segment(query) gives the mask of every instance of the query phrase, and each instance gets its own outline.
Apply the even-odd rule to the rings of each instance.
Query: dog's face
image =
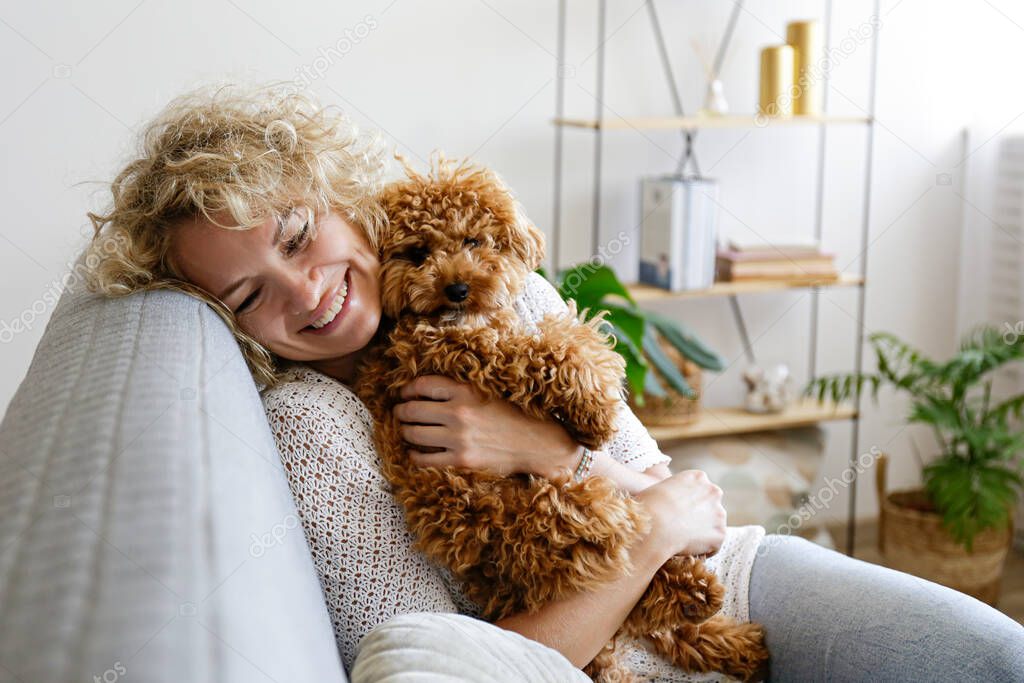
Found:
[[[463,164],[455,169],[444,158],[427,178],[419,175],[406,166],[410,178],[386,187],[383,198],[390,224],[381,240],[381,296],[384,315],[396,319],[409,314],[448,324],[468,323],[481,324],[494,311],[511,306],[527,275],[539,266],[543,255],[543,234],[520,216],[512,196],[494,173],[484,168]]]

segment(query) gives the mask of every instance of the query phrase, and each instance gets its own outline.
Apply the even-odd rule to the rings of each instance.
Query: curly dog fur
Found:
[[[386,187],[382,198],[391,223],[380,241],[382,307],[385,321],[361,368],[357,390],[376,420],[376,439],[384,470],[422,552],[450,569],[487,620],[497,620],[594,587],[632,569],[629,548],[650,529],[650,520],[640,503],[601,476],[573,484],[568,473],[554,480],[533,476],[504,477],[481,471],[411,465],[394,410],[403,386],[418,376],[435,373],[472,386],[485,398],[503,398],[532,416],[558,419],[578,442],[597,449],[612,437],[625,364],[601,326],[599,316],[587,322],[570,301],[571,315],[547,315],[538,325],[538,333],[525,330],[512,305],[528,274],[540,265],[544,246],[543,233],[526,221],[509,191],[492,171],[463,162],[457,165],[442,156],[429,174],[420,175],[398,154],[408,177]],[[675,556],[660,569],[618,633],[647,638],[658,652],[690,672],[720,671],[747,680],[760,675],[767,658],[761,627],[717,617],[725,590],[698,558]],[[597,679],[624,675],[614,658],[614,638],[585,670]]]

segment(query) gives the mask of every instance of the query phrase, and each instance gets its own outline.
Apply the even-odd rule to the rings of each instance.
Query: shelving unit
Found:
[[[877,29],[871,41],[868,108],[865,116],[839,116],[828,114],[828,70],[823,73],[822,115],[769,118],[753,115],[699,116],[685,114],[676,84],[653,0],[646,0],[666,80],[674,103],[674,116],[604,117],[604,89],[607,0],[596,0],[597,17],[595,110],[593,118],[565,117],[564,79],[560,77],[564,63],[566,35],[566,0],[559,0],[557,53],[554,169],[554,204],[552,266],[560,269],[561,205],[563,170],[563,138],[565,129],[589,131],[594,137],[594,158],[591,237],[593,254],[600,243],[602,149],[604,132],[628,130],[679,130],[686,145],[680,168],[691,156],[695,134],[700,129],[772,128],[786,126],[804,126],[818,130],[816,202],[814,240],[821,243],[823,235],[823,201],[825,170],[825,145],[828,128],[835,125],[863,125],[866,129],[865,173],[860,232],[860,272],[843,274],[836,280],[816,282],[785,280],[716,283],[708,289],[673,293],[641,285],[630,285],[631,293],[637,301],[664,301],[725,296],[729,301],[748,359],[755,358],[739,303],[738,296],[798,289],[811,289],[808,376],[816,377],[819,306],[819,289],[840,287],[855,288],[858,294],[853,372],[862,371],[869,225],[870,215],[878,44]],[[755,415],[738,408],[702,408],[702,414],[695,423],[680,427],[650,427],[650,431],[656,440],[665,441],[782,429],[835,420],[852,420],[852,433],[848,461],[853,474],[847,516],[847,554],[853,555],[855,527],[860,416],[860,404],[838,406],[803,400],[777,415]],[[716,70],[720,65],[743,4],[736,2],[716,58]],[[824,54],[830,54],[832,0],[823,0]],[[874,16],[880,16],[880,0],[873,0]]]
[[[697,419],[689,424],[677,426],[649,426],[648,431],[659,442],[671,442],[699,438],[742,434],[760,431],[770,431],[805,426],[827,421],[853,419],[858,412],[852,406],[827,403],[819,403],[815,400],[803,400],[790,405],[784,412],[776,414],[758,414],[747,412],[743,407],[712,408],[702,409]]]
[[[857,116],[830,116],[826,115],[814,116],[805,115],[782,118],[771,118],[752,115],[733,115],[711,116],[700,115],[681,117],[638,117],[618,118],[609,120],[572,118],[555,118],[551,120],[555,125],[578,128],[612,130],[643,129],[689,129],[694,130],[702,128],[754,128],[788,126],[833,124],[863,124],[869,122],[869,117]]]
[[[716,282],[710,288],[672,292],[644,284],[632,284],[627,287],[634,299],[638,302],[645,301],[649,302],[729,296],[794,289],[808,289],[858,287],[865,281],[858,274],[842,274],[838,279],[807,282],[801,279],[789,279],[723,282]]]

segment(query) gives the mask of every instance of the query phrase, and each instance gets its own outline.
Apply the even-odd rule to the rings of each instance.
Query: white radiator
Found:
[[[997,325],[1008,335],[1024,335],[1024,132],[993,130],[981,126],[965,131],[965,160],[962,164],[962,196],[964,209],[961,240],[962,256],[959,282],[958,331],[961,335],[975,325],[985,323]],[[994,384],[993,392],[996,399],[1024,392],[1024,370],[1017,364],[1001,373]],[[1024,503],[1018,506],[1015,522],[1015,546],[1024,550]]]

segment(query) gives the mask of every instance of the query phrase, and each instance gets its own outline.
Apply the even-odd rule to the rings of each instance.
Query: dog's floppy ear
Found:
[[[499,238],[501,245],[522,261],[531,272],[539,267],[543,261],[545,250],[545,236],[526,215],[521,205],[498,174],[491,169],[480,167],[480,172],[474,176],[479,179],[475,189],[481,202],[494,217],[500,226],[503,233]]]
[[[510,234],[509,249],[527,265],[528,269],[532,271],[537,269],[543,261],[545,250],[545,236],[521,211],[517,209],[515,224],[509,227]]]

